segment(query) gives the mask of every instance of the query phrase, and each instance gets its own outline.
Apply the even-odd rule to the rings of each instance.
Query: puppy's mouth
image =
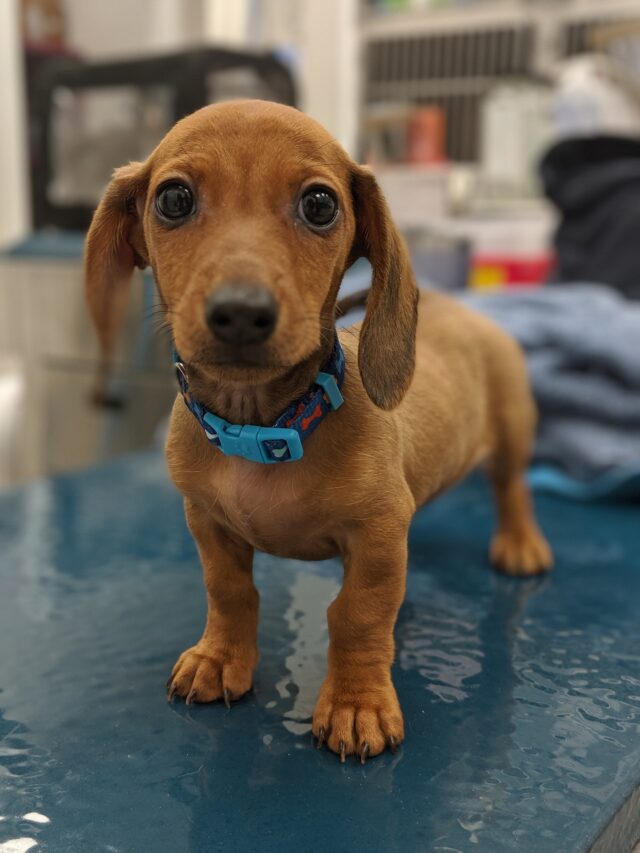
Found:
[[[210,345],[206,345],[194,353],[190,362],[203,368],[212,367],[264,368],[269,369],[288,366],[282,360],[281,356],[273,347],[266,345],[222,345],[214,342]]]
[[[205,368],[208,366],[215,368],[228,368],[260,370],[289,369],[290,365],[281,363],[277,361],[254,356],[250,354],[242,353],[237,354],[222,355],[212,359],[194,362]]]
[[[266,380],[274,378],[287,372],[295,366],[295,362],[284,361],[278,354],[266,351],[262,348],[252,347],[238,347],[221,349],[217,347],[205,351],[201,351],[189,359],[188,363],[205,376],[209,374],[212,378],[230,380]]]

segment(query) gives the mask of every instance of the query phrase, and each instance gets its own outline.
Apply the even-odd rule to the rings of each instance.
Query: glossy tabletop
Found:
[[[327,638],[324,610],[339,589],[341,570],[337,562],[310,564],[257,555],[256,576],[261,595],[261,657],[253,692],[229,711],[221,704],[188,707],[165,702],[164,683],[179,652],[198,638],[206,609],[195,548],[186,530],[180,500],[167,479],[161,455],[145,453],[75,476],[56,478],[0,495],[0,851],[175,853],[209,851],[542,851],[550,853],[586,850],[640,780],[640,508],[634,504],[584,505],[540,495],[538,515],[556,550],[557,568],[549,578],[523,582],[494,575],[485,558],[494,513],[484,481],[473,479],[418,513],[411,532],[409,587],[398,625],[395,680],[405,715],[407,736],[403,749],[361,765],[311,747],[310,717],[324,669]]]

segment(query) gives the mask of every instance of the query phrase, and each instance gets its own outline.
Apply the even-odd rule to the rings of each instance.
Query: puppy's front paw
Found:
[[[320,749],[325,742],[331,750],[339,755],[342,763],[348,754],[356,754],[364,765],[367,758],[380,754],[388,746],[394,753],[404,737],[403,717],[395,690],[389,677],[386,673],[381,677],[374,675],[357,682],[333,678],[330,674],[323,684],[314,712],[312,729]]]
[[[491,560],[494,566],[503,573],[514,576],[530,576],[540,574],[549,570],[553,564],[553,556],[549,545],[540,530],[535,526],[530,526],[524,531],[515,532],[504,530],[497,532],[492,541],[491,548]]]
[[[251,651],[221,654],[205,643],[201,642],[182,653],[174,667],[167,683],[168,697],[170,702],[176,695],[185,698],[186,704],[211,702],[222,698],[229,708],[232,700],[236,700],[251,689],[253,673],[257,660],[257,652]]]

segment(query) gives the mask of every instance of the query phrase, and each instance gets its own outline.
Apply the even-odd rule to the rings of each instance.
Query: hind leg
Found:
[[[505,478],[494,478],[499,520],[498,528],[492,540],[490,553],[493,566],[506,574],[517,576],[528,576],[542,573],[550,569],[553,563],[552,552],[534,517],[530,496],[522,471],[516,472]]]
[[[530,494],[525,475],[533,444],[535,427],[535,409],[525,382],[526,398],[522,398],[522,385],[518,389],[520,393],[511,397],[510,401],[497,415],[495,447],[489,471],[496,498],[498,521],[498,527],[491,544],[490,554],[492,563],[499,571],[516,576],[529,576],[539,574],[550,569],[553,563],[552,551],[536,522]]]

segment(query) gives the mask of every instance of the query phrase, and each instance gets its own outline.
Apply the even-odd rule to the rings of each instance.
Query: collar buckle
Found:
[[[280,461],[288,449],[289,455],[286,461],[295,461],[303,457],[303,448],[301,438],[298,432],[294,429],[279,427],[261,427],[253,425],[234,425],[207,411],[203,417],[204,422],[216,433],[220,443],[220,448],[225,455],[233,455],[242,457],[250,461],[264,463],[275,463]],[[268,449],[264,442],[278,441],[284,442],[285,446],[282,450]]]

